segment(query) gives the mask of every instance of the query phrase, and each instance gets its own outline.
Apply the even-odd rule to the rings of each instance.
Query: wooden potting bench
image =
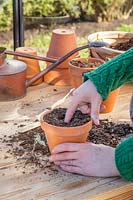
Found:
[[[0,141],[0,200],[81,200],[85,199],[92,200],[129,200],[133,199],[133,184],[124,180],[119,177],[105,178],[87,177],[79,175],[71,174],[60,171],[56,174],[44,174],[43,170],[40,170],[35,173],[22,173],[21,164],[12,155],[8,156],[6,145]],[[12,135],[19,131],[20,133],[33,128],[39,126],[39,122],[36,121],[36,116],[48,107],[64,96],[70,89],[70,87],[49,86],[45,82],[40,85],[28,88],[26,96],[20,100],[7,102],[0,102],[0,138],[4,137],[4,135]],[[124,85],[121,89],[115,108],[113,112],[107,115],[101,116],[106,118],[111,116],[115,120],[122,121],[130,121],[129,116],[129,106],[131,94],[133,90],[133,83]]]

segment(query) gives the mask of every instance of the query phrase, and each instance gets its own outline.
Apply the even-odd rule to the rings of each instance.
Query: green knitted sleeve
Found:
[[[105,100],[106,100],[110,92],[119,87],[123,84],[125,83],[132,82],[133,80],[133,48],[130,48],[129,50],[119,55],[107,62],[101,65],[101,66],[94,70],[90,72],[84,73],[83,77],[83,81],[85,81],[89,79],[93,82],[97,89],[97,90],[101,95],[104,101]]]
[[[133,137],[128,137],[130,138],[126,139],[120,144],[118,146],[115,150],[115,160],[116,166],[121,176],[125,179],[129,181],[133,181]]]

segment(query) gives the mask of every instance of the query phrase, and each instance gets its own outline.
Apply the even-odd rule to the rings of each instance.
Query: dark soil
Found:
[[[50,154],[46,139],[41,127],[38,127],[31,130],[22,133],[18,133],[13,136],[5,137],[1,138],[2,142],[6,144],[8,148],[7,152],[14,155],[17,159],[17,160],[22,161],[22,166],[24,170],[24,174],[25,173],[25,169],[27,165],[29,165],[36,170],[34,170],[35,174],[39,168],[43,169],[45,174],[54,171],[54,173],[58,173],[54,165],[54,164],[48,162],[48,157]],[[87,141],[90,141],[97,144],[104,144],[112,147],[116,147],[122,140],[129,136],[133,135],[133,129],[130,125],[126,123],[118,124],[108,120],[109,119],[105,119],[100,121],[100,125],[99,126],[93,125],[93,127],[88,137]],[[40,138],[39,140],[36,138]]]
[[[131,48],[132,46],[133,48],[133,38],[129,39],[129,40],[125,42],[117,43],[116,45],[112,45],[111,48],[123,51],[125,51]]]
[[[43,117],[44,121],[55,126],[68,127],[73,127],[82,125],[90,121],[90,116],[87,114],[83,114],[81,111],[77,110],[74,114],[70,122],[69,123],[65,123],[64,121],[66,110],[66,108],[57,108],[52,111],[52,112],[48,114]]]
[[[54,165],[48,162],[48,157],[50,154],[50,153],[45,136],[45,135],[41,127],[38,127],[33,129],[22,133],[18,133],[13,136],[11,136],[7,138],[4,137],[2,142],[7,144],[6,145],[10,148],[6,151],[11,154],[12,154],[16,157],[18,161],[22,161],[22,167],[25,169],[26,166],[29,165],[36,169],[40,169],[41,168],[46,170],[47,169],[54,171],[57,171]],[[39,140],[37,140],[37,137],[39,137]],[[46,173],[45,170],[44,173]],[[41,142],[38,141],[40,140]]]
[[[89,134],[88,139],[89,140],[94,143],[99,144],[104,144],[112,147],[116,147],[121,141],[127,137],[132,136],[133,136],[133,127],[132,127],[127,123],[117,123],[110,121],[107,119],[100,121],[100,125],[98,126],[97,126],[93,124],[93,127]]]
[[[75,66],[81,68],[93,68],[91,69],[95,68],[94,69],[100,65],[101,65],[101,62],[96,61],[94,62],[87,62],[83,61],[85,62],[78,60],[71,60],[70,63]]]

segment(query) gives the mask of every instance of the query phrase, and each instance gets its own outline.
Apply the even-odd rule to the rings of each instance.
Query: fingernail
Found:
[[[54,161],[53,160],[52,156],[50,156],[49,159],[50,162]]]
[[[95,125],[99,125],[99,122],[100,121],[96,120],[94,121]]]
[[[53,154],[55,153],[54,149],[50,152]]]
[[[97,125],[99,125],[99,120],[96,120],[95,123]]]
[[[64,120],[65,123],[69,123],[69,120],[66,116]]]
[[[93,118],[92,117],[92,121],[93,121],[95,125],[99,125],[99,119]]]

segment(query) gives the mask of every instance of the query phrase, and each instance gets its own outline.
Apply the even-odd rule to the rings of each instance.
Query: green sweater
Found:
[[[133,82],[133,48],[132,48],[124,53],[123,53],[102,65],[95,70],[89,73],[84,73],[84,77],[83,80],[85,81],[89,79],[94,83],[97,89],[97,90],[101,95],[104,101],[105,100],[106,100],[110,92],[119,87],[124,83]]]
[[[133,82],[133,48],[130,48],[129,50],[124,53],[123,53],[102,65],[95,70],[84,74],[83,80],[85,81],[89,79],[93,82],[97,89],[97,90],[101,95],[104,101],[105,100],[106,100],[110,92],[124,84],[124,83]],[[121,144],[119,144],[115,150],[115,160],[116,166],[121,176],[127,180],[132,181],[133,181],[133,136],[129,138],[124,140]]]

